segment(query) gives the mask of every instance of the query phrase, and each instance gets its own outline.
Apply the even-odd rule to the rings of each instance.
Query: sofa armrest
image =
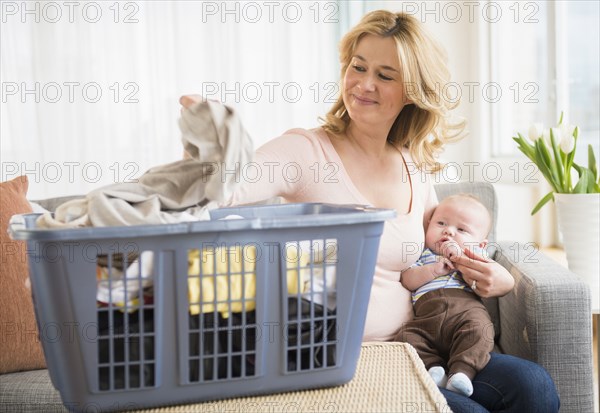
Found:
[[[500,242],[494,259],[507,269],[515,279],[515,287],[510,293],[499,299],[499,305],[501,332],[497,344],[502,352],[531,360],[543,366],[551,375],[557,387],[561,400],[561,412],[572,411],[593,411],[592,342],[592,325],[591,302],[589,286],[582,281],[574,274],[531,246],[510,242]]]

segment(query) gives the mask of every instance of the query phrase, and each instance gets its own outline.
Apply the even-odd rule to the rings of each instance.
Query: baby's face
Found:
[[[466,197],[458,197],[443,200],[436,208],[428,226],[425,239],[426,246],[438,254],[442,254],[442,244],[448,241],[455,241],[463,251],[466,248],[471,249],[475,246],[484,247],[487,242],[486,238],[490,224],[490,217],[485,207],[474,200]]]

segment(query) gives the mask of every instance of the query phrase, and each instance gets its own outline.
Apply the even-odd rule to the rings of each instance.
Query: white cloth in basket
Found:
[[[182,110],[179,122],[184,148],[191,158],[151,168],[136,181],[113,184],[90,192],[85,198],[73,200],[60,205],[53,216],[47,212],[37,220],[37,228],[64,228],[139,225],[172,223],[208,219],[207,210],[230,197],[239,181],[241,168],[252,160],[253,143],[236,113],[228,107],[213,101],[204,101]],[[238,174],[231,173],[234,169]]]

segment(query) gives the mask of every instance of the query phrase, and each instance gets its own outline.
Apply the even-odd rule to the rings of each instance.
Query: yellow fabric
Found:
[[[235,247],[224,247],[190,250],[188,254],[188,296],[191,314],[218,312],[225,318],[229,317],[230,312],[251,311],[255,309],[256,283],[256,246]],[[310,254],[302,250],[299,246],[291,244],[292,247],[286,247],[287,292],[294,295],[303,292],[305,283],[310,275],[309,268]]]

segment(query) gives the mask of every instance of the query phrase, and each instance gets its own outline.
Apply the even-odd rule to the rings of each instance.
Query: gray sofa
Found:
[[[546,368],[556,383],[561,401],[561,412],[593,412],[592,341],[592,320],[589,287],[568,271],[537,250],[533,255],[531,249],[513,242],[495,242],[495,230],[489,237],[495,249],[492,257],[511,272],[516,282],[512,292],[502,298],[485,300],[496,326],[496,346],[498,351],[534,361]],[[61,402],[58,392],[53,388],[46,370],[33,371],[0,375],[0,412],[43,412],[66,411]],[[492,185],[485,183],[438,184],[436,191],[440,199],[454,193],[467,192],[475,194],[496,214],[497,210],[497,199]],[[37,201],[47,209],[52,210],[67,198]]]

